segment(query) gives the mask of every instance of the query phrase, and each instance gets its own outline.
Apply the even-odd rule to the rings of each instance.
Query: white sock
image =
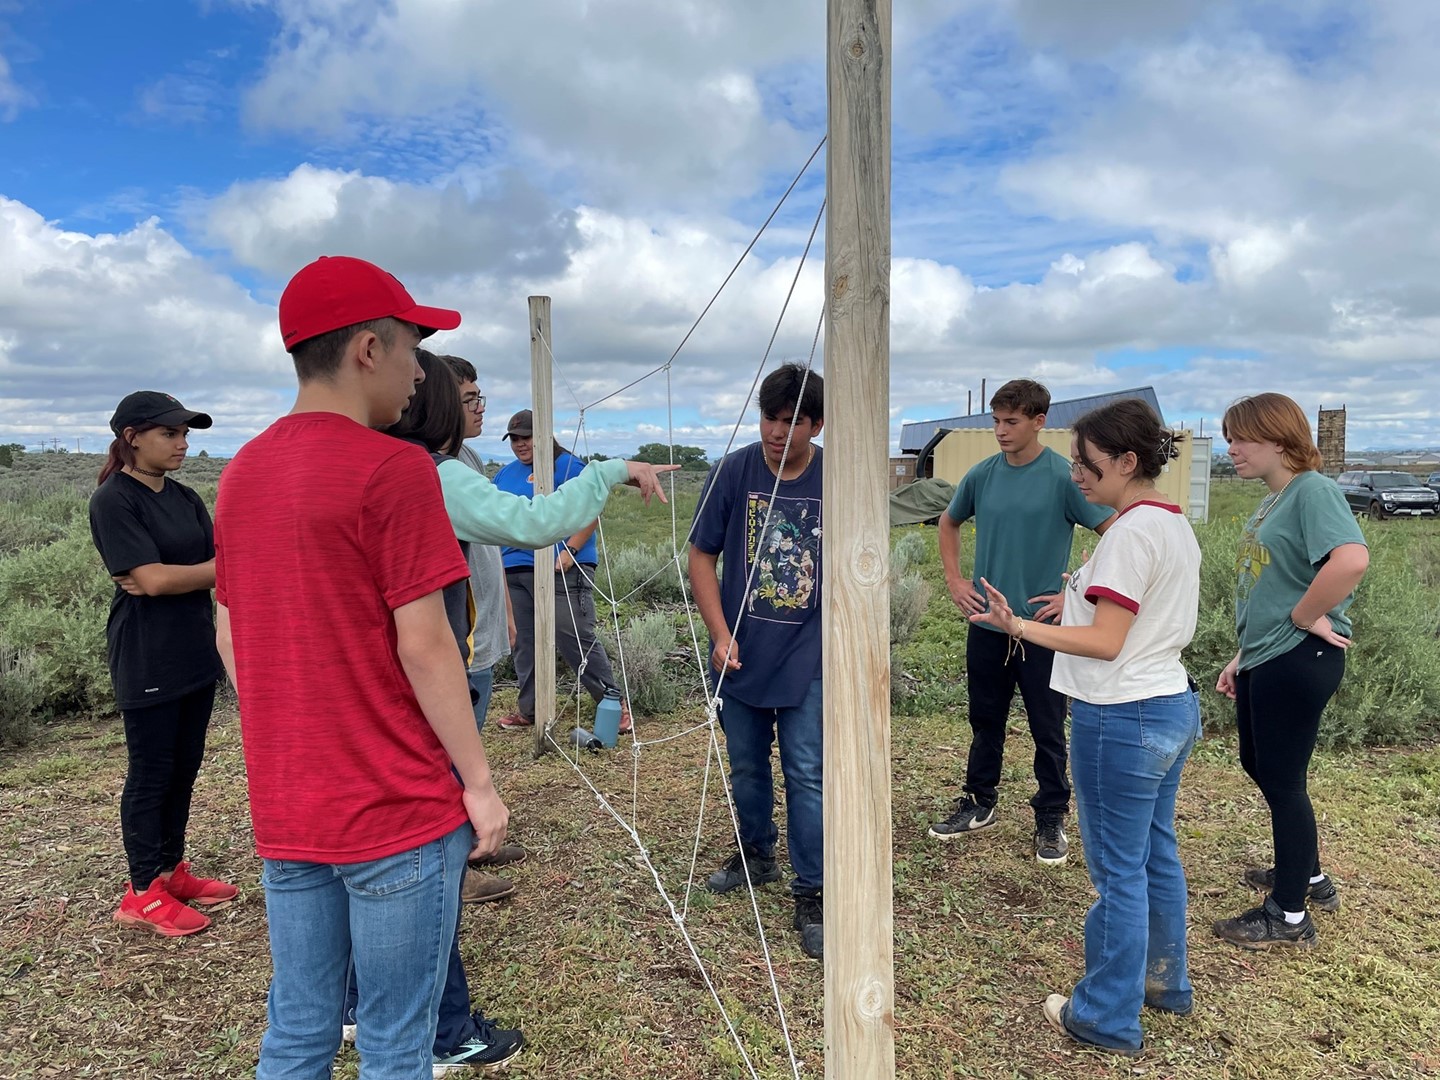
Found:
[[[1287,925],[1296,925],[1303,921],[1305,917],[1305,912],[1291,912],[1285,911],[1284,915]]]
[[[1320,873],[1319,875],[1313,876],[1308,880],[1311,885],[1316,884],[1325,880],[1326,875]]]

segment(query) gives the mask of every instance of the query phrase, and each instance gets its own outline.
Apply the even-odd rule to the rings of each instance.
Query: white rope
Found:
[[[710,655],[702,644],[688,582],[680,560],[681,541],[673,473],[669,476],[672,550],[668,563],[617,599],[602,515],[596,524],[596,541],[604,562],[605,589],[600,588],[598,567],[593,575],[576,562],[583,580],[608,603],[623,698],[632,715],[630,820],[626,820],[584,772],[578,751],[572,757],[547,728],[543,738],[557,748],[601,806],[631,838],[693,959],[751,1076],[759,1077],[688,930],[691,894],[696,884],[712,770],[717,765],[737,851],[744,852],[738,815],[724,766],[719,737],[721,696],[726,672],[719,673],[712,691],[706,676]],[[624,635],[619,620],[619,605],[641,593],[649,584],[672,568],[677,575],[700,689],[706,704],[704,721],[653,740],[642,740],[630,693]],[[646,748],[679,741],[699,732],[708,734],[695,835],[683,900],[678,911],[637,829],[641,758]],[[670,372],[674,361],[780,209],[824,144],[823,139],[667,362],[587,407],[581,404],[543,332],[533,329],[579,408],[572,455],[582,442],[590,449],[586,412],[662,371],[666,374],[667,428],[672,464],[674,457],[673,384]],[[716,480],[727,463],[755,392],[778,338],[825,212],[822,203],[751,385],[747,400],[696,510],[697,520],[713,492]],[[747,859],[739,859],[781,1030],[795,1080],[800,1079],[800,1069]],[[760,537],[767,536],[799,413],[798,407],[791,421]],[[560,576],[574,638],[581,641],[578,613],[567,574]],[[578,719],[584,675],[593,649],[600,644],[597,637],[581,656],[575,679],[575,706]],[[823,312],[816,328],[800,388],[802,400],[824,322]],[[754,561],[746,578],[746,592],[752,589],[759,559]],[[737,634],[746,613],[744,604],[730,633]],[[682,541],[688,544],[694,523]]]

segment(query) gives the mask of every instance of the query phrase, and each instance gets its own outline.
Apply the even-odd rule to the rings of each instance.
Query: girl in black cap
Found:
[[[175,397],[145,390],[123,398],[110,421],[114,438],[89,506],[93,541],[116,585],[107,626],[108,655],[114,689],[124,723],[129,765],[119,810],[131,881],[113,919],[167,936],[184,936],[206,928],[211,920],[185,904],[215,905],[238,895],[233,885],[192,875],[182,855],[193,786],[201,761],[217,683],[224,673],[216,647],[211,593],[215,577],[212,519],[198,493],[166,476],[184,464],[188,430],[210,428],[212,417],[185,409]]]

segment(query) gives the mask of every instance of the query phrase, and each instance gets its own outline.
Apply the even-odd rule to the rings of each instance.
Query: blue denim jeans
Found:
[[[1174,808],[1181,772],[1199,733],[1198,695],[1188,692],[1116,705],[1093,705],[1075,699],[1071,706],[1071,770],[1087,869],[1099,897],[1088,912],[1085,925],[1085,973],[1072,992],[1063,1020],[1075,1038],[1114,1049],[1133,1050],[1142,1046],[1140,1014],[1143,1003],[1181,1013],[1191,1009],[1192,991],[1187,969],[1186,928],[1187,891],[1174,829]]]
[[[472,692],[474,714],[478,731],[483,731],[489,703],[493,692],[493,665],[488,667],[468,670],[468,677]]]
[[[823,886],[823,684],[817,677],[800,705],[779,709],[754,707],[721,693],[720,721],[726,738],[733,793],[743,846],[772,857],[779,834],[775,821],[771,747],[778,734],[780,761],[786,791],[788,852],[796,877],[791,889],[797,894],[815,894]]]
[[[360,992],[356,1018],[361,1066],[367,1080],[429,1080],[436,1019],[458,915],[459,888],[474,835],[467,823],[443,837],[409,851],[368,862],[341,865],[265,859],[263,873],[273,970],[267,1005],[267,1028],[262,1040],[256,1080],[328,1080],[339,1043],[347,970],[352,952]]]

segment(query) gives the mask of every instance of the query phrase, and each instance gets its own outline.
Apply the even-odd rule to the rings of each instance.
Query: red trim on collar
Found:
[[[1122,516],[1134,509],[1141,506],[1151,506],[1174,513],[1179,514],[1183,513],[1182,508],[1176,505],[1160,502],[1156,500],[1140,500],[1125,507],[1116,517]]]

